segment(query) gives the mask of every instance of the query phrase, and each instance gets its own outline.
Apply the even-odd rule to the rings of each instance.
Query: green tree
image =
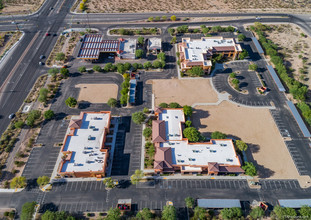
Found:
[[[114,98],[110,98],[107,103],[109,106],[113,108],[116,107],[117,103],[117,100]]]
[[[26,124],[31,127],[33,127],[36,120],[40,118],[41,116],[41,112],[38,110],[32,110],[28,115],[26,120]]]
[[[38,176],[37,183],[40,187],[41,186],[47,185],[49,183],[50,179],[48,176],[40,176],[39,178]]]
[[[17,128],[22,128],[24,125],[24,121],[20,120],[16,122],[15,121],[14,126]]]
[[[191,121],[187,120],[185,123],[186,127],[191,127],[192,123]]]
[[[173,44],[174,44],[178,41],[177,40],[176,36],[173,36],[170,43]]]
[[[162,213],[162,219],[165,220],[173,220],[177,219],[177,216],[175,207],[170,205],[165,205],[167,206],[164,206]]]
[[[194,206],[194,202],[195,202],[193,198],[191,197],[186,197],[185,199],[185,203],[187,208],[191,208],[191,210]]]
[[[69,70],[66,68],[61,68],[60,70],[60,74],[64,77],[68,77],[69,75]]]
[[[45,103],[47,100],[47,96],[49,91],[47,91],[49,90],[45,88],[41,88],[39,92],[38,102],[39,101],[43,103]]]
[[[120,104],[122,105],[126,105],[128,101],[128,94],[124,94],[126,95],[122,95],[120,99]]]
[[[311,219],[311,207],[305,205],[301,207],[299,211],[299,214],[307,219]]]
[[[169,108],[181,108],[180,104],[175,102],[172,102],[169,104]]]
[[[127,62],[125,64],[124,62],[124,67],[126,71],[130,70],[130,69],[132,66],[132,64]]]
[[[173,15],[170,17],[171,21],[176,21],[177,19],[178,18],[174,15]]]
[[[147,138],[151,137],[152,133],[152,129],[148,127],[146,127],[143,131],[143,135],[146,139]]]
[[[183,107],[183,111],[186,117],[191,117],[193,112],[193,110],[191,106],[186,105],[184,106]]]
[[[233,208],[226,208],[221,210],[221,215],[223,219],[230,219],[239,218],[241,217],[243,213],[241,209],[242,208],[235,207]]]
[[[253,208],[250,213],[250,215],[252,218],[253,219],[259,219],[257,218],[261,219],[264,215],[265,214],[264,210],[260,207],[255,207],[257,208]]]
[[[111,70],[113,66],[113,64],[111,63],[107,63],[104,67],[104,71],[107,72],[111,71]]]
[[[31,220],[35,210],[36,202],[27,202],[23,204],[20,217],[21,220]]]
[[[24,188],[27,184],[26,182],[26,178],[22,176],[18,177],[14,177],[11,182],[10,184],[10,188],[14,189],[15,188]]]
[[[135,170],[135,172],[131,177],[131,182],[132,184],[136,184],[143,178],[144,174],[142,170]]]
[[[244,41],[246,38],[247,37],[243,34],[239,34],[238,37],[238,41]]]
[[[202,33],[206,35],[207,34],[209,34],[207,33],[211,30],[210,29],[206,27],[202,29]]]
[[[144,122],[146,118],[145,114],[142,112],[136,112],[132,114],[132,119],[135,124],[140,124]]]
[[[59,53],[57,53],[55,59],[55,60],[60,61],[66,60],[65,59],[65,54],[61,52]]]
[[[161,20],[160,16],[156,16],[155,19],[155,21],[160,21]]]
[[[1,11],[4,7],[4,5],[3,0],[0,0],[0,9]]]
[[[160,18],[164,21],[168,20],[167,19],[167,16],[164,15]]]
[[[206,214],[207,214],[206,209],[205,209],[201,207],[197,206],[198,207],[195,207],[194,211],[194,215],[193,219],[198,220],[205,220],[207,219]]]
[[[144,37],[140,36],[139,38],[138,36],[137,42],[138,40],[138,45],[139,43],[142,47],[144,45],[144,41],[145,41]]]
[[[276,216],[277,218],[278,219],[283,220],[287,219],[291,219],[297,217],[297,214],[295,210],[291,208],[285,207],[275,206],[273,210],[273,214],[272,212],[271,216]]]
[[[117,208],[110,208],[108,212],[107,217],[104,219],[111,220],[120,220],[121,218],[121,211]]]
[[[115,187],[114,181],[113,181],[111,177],[107,177],[109,178],[105,178],[103,181],[103,183],[104,183],[106,187],[111,189]]]
[[[178,27],[177,28],[177,32],[180,33],[187,33],[188,31],[188,25],[183,25]]]
[[[151,22],[155,19],[151,16],[151,17],[148,18],[148,21]]]
[[[155,60],[152,64],[153,68],[161,68],[161,62],[159,60]]]
[[[55,68],[52,68],[48,70],[48,74],[53,77],[58,73],[59,73],[59,69]]]
[[[216,131],[211,134],[211,139],[226,139],[227,137],[227,135],[218,131]]]
[[[101,72],[102,70],[102,68],[98,65],[94,65],[93,68],[93,70],[97,72]]]
[[[68,107],[72,107],[71,108],[76,106],[77,104],[77,100],[76,99],[72,97],[68,97],[65,101],[65,103]]]
[[[84,66],[82,66],[78,68],[78,70],[81,74],[82,73],[86,72],[86,67]]]
[[[197,66],[192,67],[189,71],[188,69],[187,73],[191,76],[203,76],[204,72],[202,68],[203,67]]]
[[[166,63],[166,62],[162,60],[160,62],[162,70],[164,67],[165,69]]]
[[[133,63],[132,66],[134,71],[137,71],[135,70],[139,69],[139,64],[137,63]]]
[[[168,108],[168,104],[166,103],[161,103],[160,102],[159,107],[164,108]]]
[[[47,110],[46,112],[45,110],[43,117],[44,115],[44,118],[48,120],[52,119],[55,115],[53,111],[51,110]]]
[[[157,56],[158,59],[164,61],[165,61],[166,57],[165,53],[164,52],[160,52]]]
[[[239,56],[239,59],[242,60],[249,56],[249,54],[247,50],[243,49]]]
[[[186,138],[191,142],[198,142],[200,139],[201,135],[200,133],[196,128],[192,127],[188,127],[184,129],[183,134],[185,137]]]
[[[236,73],[232,72],[233,73],[230,73],[229,77],[233,79],[234,78],[236,78]]]
[[[246,175],[252,176],[256,176],[257,174],[257,170],[253,163],[251,162],[245,162],[245,164],[246,165],[242,166],[243,171],[244,170]]]
[[[175,29],[173,28],[169,28],[168,31],[169,34],[172,35],[175,33]]]
[[[256,64],[250,64],[249,66],[249,70],[251,70],[256,71],[258,67]]]
[[[152,67],[152,65],[150,61],[148,61],[143,64],[144,68],[148,70],[148,69]]]
[[[248,148],[247,144],[241,140],[236,140],[235,142],[237,149],[239,149],[241,151],[246,151]]]
[[[148,114],[150,112],[149,109],[150,108],[144,107],[143,112],[143,113]]]
[[[135,51],[135,55],[137,59],[138,58],[139,59],[143,57],[144,53],[145,52],[141,49],[139,49]]]
[[[141,220],[149,220],[153,219],[153,213],[151,212],[149,208],[144,208],[139,212],[137,213],[136,218],[140,219]]]

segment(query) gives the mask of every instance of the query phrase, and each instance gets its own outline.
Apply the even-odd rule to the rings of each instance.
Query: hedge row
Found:
[[[267,39],[265,36],[264,32],[260,29],[253,26],[252,25],[252,30],[254,30],[257,34],[259,38],[259,41],[265,50],[266,54],[270,56],[270,59],[274,66],[279,76],[284,83],[285,83],[293,97],[299,101],[303,101],[306,99],[307,87],[298,81],[293,78],[290,77],[286,68],[284,64],[283,63],[283,58],[278,54],[277,49],[277,45],[272,42],[272,41]]]

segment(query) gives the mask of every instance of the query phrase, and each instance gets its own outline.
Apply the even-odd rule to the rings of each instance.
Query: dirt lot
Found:
[[[280,52],[286,56],[284,56],[286,63],[285,63],[288,68],[291,68],[296,79],[309,86],[311,86],[311,82],[310,78],[311,76],[310,65],[308,65],[311,61],[309,57],[311,53],[311,47],[310,49],[311,41],[311,37],[303,36],[304,34],[300,27],[295,25],[287,24],[285,25],[269,25],[269,27],[272,27],[272,31],[266,32],[267,38],[272,40],[275,43],[281,48]],[[282,39],[281,41],[278,39]]]
[[[4,0],[4,9],[0,11],[3,14],[26,14],[31,13],[37,11],[45,0]]]
[[[248,159],[253,162],[257,166],[260,178],[289,179],[298,178],[299,176],[298,172],[294,164],[283,140],[270,114],[268,109],[260,109],[240,107],[226,101],[217,106],[198,106],[195,110],[193,116],[193,125],[206,136],[210,136],[210,133],[214,131],[220,131],[227,134],[230,137],[235,137],[240,138],[248,144],[250,151],[248,149],[247,153]]]
[[[110,98],[117,98],[118,90],[118,86],[115,84],[79,84],[74,87],[79,88],[80,88],[80,92],[79,94],[78,101],[87,101],[91,103],[107,103]]]
[[[22,36],[22,32],[0,32],[0,60],[4,55],[19,39]]]
[[[311,6],[311,2],[307,0],[300,1],[298,0],[289,1],[271,0],[255,0],[251,1],[247,0],[211,0],[207,1],[197,0],[193,0],[189,1],[185,0],[173,0],[169,1],[163,0],[118,0],[120,1],[108,0],[104,1],[100,0],[88,0],[86,5],[88,12],[93,12],[97,13],[102,12],[148,12],[152,11],[165,12],[198,11],[219,12],[246,11],[262,11],[266,12],[271,11],[277,11],[284,12],[284,9],[291,11],[305,11],[310,10]]]
[[[191,105],[195,103],[216,103],[218,100],[216,92],[212,88],[210,83],[210,79],[185,79],[181,80],[175,79],[171,79],[167,80],[166,79],[162,80],[152,80],[153,88],[153,93],[155,96],[155,106],[156,106],[163,102],[168,103],[172,102],[176,102],[182,105]]]

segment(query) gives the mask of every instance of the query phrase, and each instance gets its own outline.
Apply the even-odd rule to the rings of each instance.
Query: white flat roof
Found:
[[[64,147],[63,151],[72,151],[72,156],[70,161],[66,161],[63,166],[61,172],[73,172],[98,171],[102,171],[105,157],[105,153],[100,151],[102,144],[103,138],[105,134],[105,127],[107,127],[109,123],[109,114],[105,113],[84,113],[82,124],[80,129],[75,129],[74,136],[68,136]],[[70,132],[69,128],[67,132]]]
[[[217,162],[218,164],[233,165],[240,165],[239,161],[237,157],[231,140],[213,140],[212,144],[201,143],[193,144],[189,144],[185,141],[170,141],[163,143],[161,143],[161,147],[170,147],[172,150],[172,160],[173,164],[180,165],[190,165],[207,166],[209,162]]]
[[[182,140],[181,123],[185,121],[184,114],[182,110],[178,109],[164,109],[159,115],[159,120],[164,120],[166,123],[166,140]]]
[[[188,48],[185,48],[185,55],[186,59],[191,61],[192,62],[202,62],[204,61],[203,54],[204,53],[209,49],[213,47],[233,46],[236,47],[235,41],[231,38],[225,39],[227,38],[213,38],[193,39],[188,39],[184,38],[182,42],[186,42]]]

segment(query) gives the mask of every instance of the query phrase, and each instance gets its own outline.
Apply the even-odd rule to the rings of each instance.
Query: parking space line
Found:
[[[67,183],[64,191],[67,191],[67,186],[68,188],[69,183]]]

